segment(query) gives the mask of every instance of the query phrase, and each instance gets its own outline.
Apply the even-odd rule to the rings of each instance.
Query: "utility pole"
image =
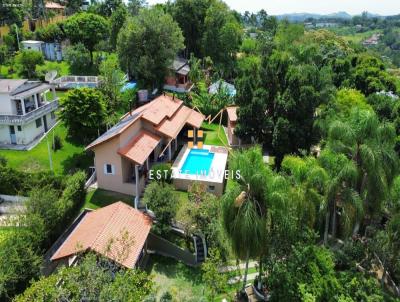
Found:
[[[15,23],[14,26],[15,24],[16,34],[17,40],[18,52],[20,49],[19,34],[18,33],[19,29],[17,25]]]
[[[53,169],[53,164],[51,154],[50,144],[49,143],[48,136],[47,134],[46,138],[48,150],[49,161],[50,169],[53,173],[54,172]]]

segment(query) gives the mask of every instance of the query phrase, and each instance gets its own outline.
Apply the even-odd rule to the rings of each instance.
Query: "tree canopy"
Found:
[[[118,57],[122,67],[129,75],[142,82],[143,86],[153,88],[160,87],[168,73],[168,70],[178,52],[183,49],[183,37],[180,28],[170,15],[156,8],[150,9],[142,9],[137,16],[129,19],[120,33],[118,37],[117,48]]]

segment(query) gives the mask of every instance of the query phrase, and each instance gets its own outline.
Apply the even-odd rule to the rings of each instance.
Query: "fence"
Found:
[[[36,29],[45,27],[50,24],[56,23],[64,20],[68,17],[60,15],[52,18],[46,19],[31,20],[27,20],[23,21],[22,28],[27,31],[31,31]],[[10,29],[8,25],[0,27],[0,37],[7,35],[10,31]]]
[[[185,250],[172,243],[167,240],[160,237],[152,233],[149,233],[147,244],[148,243],[147,249],[155,251],[158,254],[168,257],[175,258],[173,259],[179,260],[186,264],[190,266],[197,266],[196,256],[188,251]]]

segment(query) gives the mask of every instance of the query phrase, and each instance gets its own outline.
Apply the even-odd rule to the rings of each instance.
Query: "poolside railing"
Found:
[[[76,83],[95,83],[95,84],[99,83],[99,79],[100,80],[98,76],[83,76],[73,75],[69,75],[67,76],[63,76],[58,78],[51,81],[49,82],[52,84],[53,84],[60,86],[64,86],[61,84]]]

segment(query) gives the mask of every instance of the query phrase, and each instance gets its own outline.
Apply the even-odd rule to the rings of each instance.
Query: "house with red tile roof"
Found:
[[[93,252],[107,258],[122,267],[129,268],[137,267],[147,252],[147,240],[153,222],[151,217],[128,205],[122,202],[117,202],[108,206],[92,211],[85,212],[79,217],[78,222],[73,224],[68,230],[68,234],[50,258],[53,263],[58,265],[63,264],[70,266],[75,264],[81,255],[87,252]]]
[[[104,189],[135,196],[135,206],[137,207],[140,195],[143,191],[147,174],[152,164],[161,160],[172,160],[173,152],[177,151],[179,145],[183,145],[187,141],[185,137],[189,128],[196,133],[205,118],[202,114],[184,105],[182,100],[164,94],[150,102],[124,115],[118,123],[86,147],[87,150],[93,150],[95,154],[95,164],[98,187]]]

